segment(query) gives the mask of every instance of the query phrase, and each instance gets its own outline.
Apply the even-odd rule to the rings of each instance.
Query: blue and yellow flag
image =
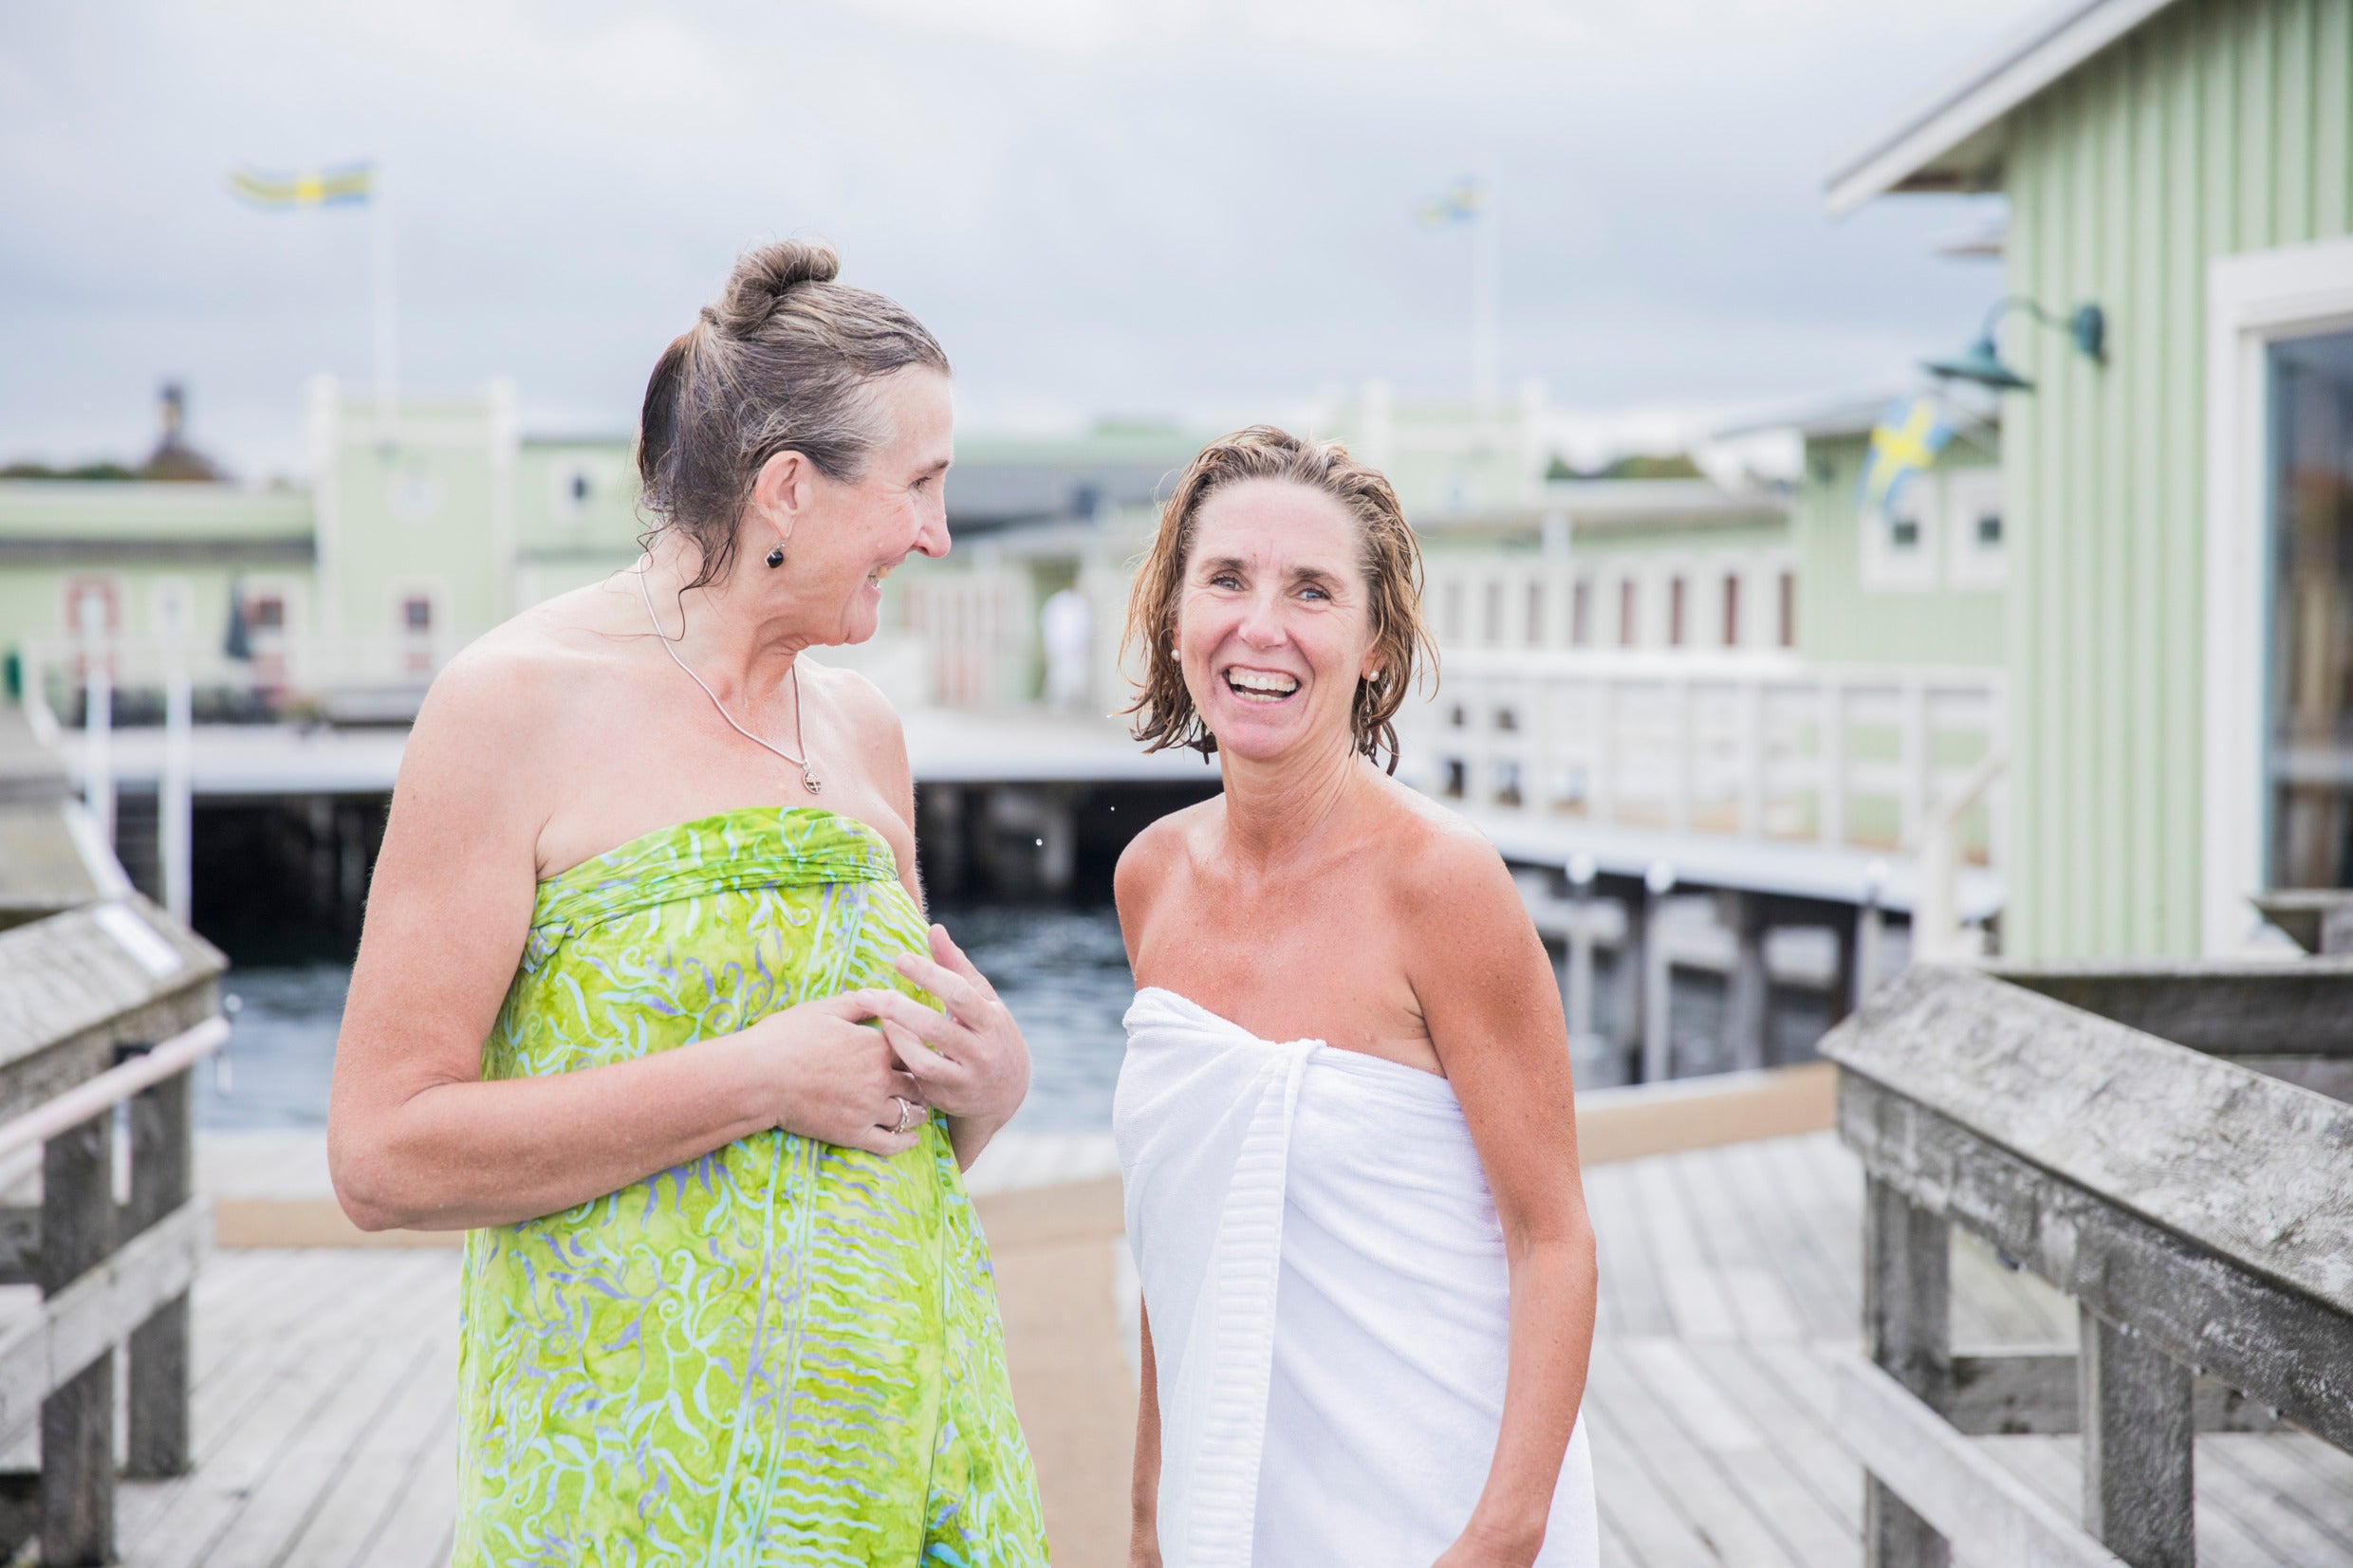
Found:
[[[1905,483],[1929,468],[1955,432],[1945,417],[1939,401],[1930,395],[1890,403],[1872,432],[1858,497],[1864,512],[1885,514]]]
[[[293,173],[265,172],[241,167],[230,175],[230,186],[235,194],[258,206],[286,209],[365,203],[374,193],[373,164],[361,162]]]
[[[1417,220],[1423,227],[1436,228],[1473,220],[1482,209],[1484,197],[1481,182],[1475,178],[1464,178],[1438,196],[1422,204],[1417,211]]]

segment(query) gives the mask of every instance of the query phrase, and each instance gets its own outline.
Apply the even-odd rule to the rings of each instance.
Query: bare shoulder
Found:
[[[804,683],[861,735],[886,741],[903,757],[905,747],[903,724],[898,710],[876,683],[856,670],[824,663],[821,657],[804,654],[798,662]]]
[[[1525,910],[1509,870],[1492,842],[1471,822],[1442,803],[1384,777],[1378,821],[1383,848],[1381,861],[1392,902],[1417,934],[1457,938],[1472,931],[1491,934],[1499,922],[1515,926],[1527,924]]]
[[[1140,831],[1122,851],[1115,869],[1115,896],[1124,923],[1142,914],[1166,885],[1170,876],[1187,860],[1194,837],[1207,827],[1215,813],[1223,809],[1221,799],[1214,798],[1159,817]]]
[[[568,595],[516,616],[463,648],[435,678],[420,708],[411,743],[425,742],[429,749],[473,741],[509,753],[557,731],[575,705],[599,701],[595,674],[613,658],[610,639],[600,636],[575,614],[566,614]]]

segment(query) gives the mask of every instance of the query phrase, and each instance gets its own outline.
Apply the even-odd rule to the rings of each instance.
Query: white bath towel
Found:
[[[1500,1223],[1458,1101],[1445,1079],[1318,1042],[1269,1042],[1165,989],[1144,988],[1125,1017],[1130,1042],[1115,1096],[1114,1125],[1125,1183],[1126,1221],[1152,1329],[1163,1437],[1158,1522],[1165,1568],[1279,1568],[1345,1562],[1355,1568],[1426,1568],[1460,1534],[1483,1487],[1499,1429],[1508,1361],[1509,1277]],[[1590,1462],[1580,1422],[1554,1496],[1543,1568],[1591,1568],[1599,1559]]]

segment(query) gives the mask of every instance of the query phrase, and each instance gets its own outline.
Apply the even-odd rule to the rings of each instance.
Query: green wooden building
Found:
[[[2079,0],[2061,8],[1872,139],[1831,176],[1834,212],[1897,191],[1999,191],[2007,195],[2006,289],[2023,304],[2005,315],[2000,356],[2034,385],[2003,399],[2009,544],[2005,597],[2012,829],[2004,948],[2033,959],[2239,951],[2257,932],[2245,895],[2261,887],[2353,884],[2353,0]],[[2103,313],[2105,341],[2097,360],[2034,320],[2033,307],[2064,322],[2088,304]]]

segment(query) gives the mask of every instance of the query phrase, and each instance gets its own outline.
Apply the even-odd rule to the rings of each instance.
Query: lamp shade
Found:
[[[2032,391],[2033,383],[2011,369],[2001,360],[1992,335],[1981,335],[1957,357],[1923,361],[1923,368],[1941,378],[1970,381],[2001,391]]]

